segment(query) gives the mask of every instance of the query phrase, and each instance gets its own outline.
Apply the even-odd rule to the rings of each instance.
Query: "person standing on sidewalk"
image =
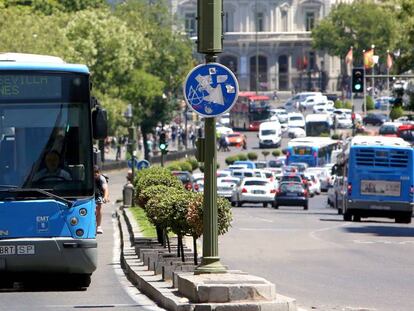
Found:
[[[102,208],[103,204],[109,202],[109,194],[108,183],[106,177],[101,174],[99,166],[95,165],[94,167],[95,189],[96,216],[96,226],[97,224],[96,233],[98,234],[102,234],[103,230],[101,226],[102,218]]]

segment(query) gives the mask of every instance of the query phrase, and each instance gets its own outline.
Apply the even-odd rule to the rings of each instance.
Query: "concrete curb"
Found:
[[[149,297],[159,306],[171,311],[225,311],[229,310],[240,311],[297,311],[296,301],[294,299],[277,294],[277,300],[265,302],[258,304],[254,302],[238,302],[228,305],[217,303],[191,303],[188,298],[182,296],[173,285],[173,282],[163,280],[161,275],[156,275],[153,271],[149,271],[147,266],[138,258],[135,251],[134,242],[136,237],[142,237],[138,226],[129,210],[121,207],[116,210],[118,224],[121,248],[120,257],[121,266],[130,282],[138,288],[141,292]]]

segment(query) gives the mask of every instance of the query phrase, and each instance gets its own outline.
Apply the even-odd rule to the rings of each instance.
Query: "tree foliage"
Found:
[[[328,16],[319,23],[312,31],[313,48],[326,51],[330,54],[344,58],[351,45],[354,47],[354,65],[362,65],[362,50],[367,50],[371,48],[371,45],[375,45],[375,54],[385,57],[387,50],[392,50],[396,47],[398,36],[398,30],[395,14],[386,6],[382,6],[370,1],[356,1],[350,4],[341,3],[333,7]]]

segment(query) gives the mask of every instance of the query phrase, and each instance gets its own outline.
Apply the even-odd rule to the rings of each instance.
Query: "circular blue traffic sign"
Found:
[[[218,63],[206,63],[198,66],[191,70],[186,79],[183,86],[184,98],[188,106],[201,116],[206,117],[216,117],[230,110],[238,98],[239,87],[237,79],[231,70],[224,66]]]

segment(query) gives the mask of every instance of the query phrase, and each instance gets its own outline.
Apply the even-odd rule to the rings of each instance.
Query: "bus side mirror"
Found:
[[[92,112],[92,122],[93,138],[97,140],[105,139],[108,135],[107,111],[99,106],[97,106]]]

